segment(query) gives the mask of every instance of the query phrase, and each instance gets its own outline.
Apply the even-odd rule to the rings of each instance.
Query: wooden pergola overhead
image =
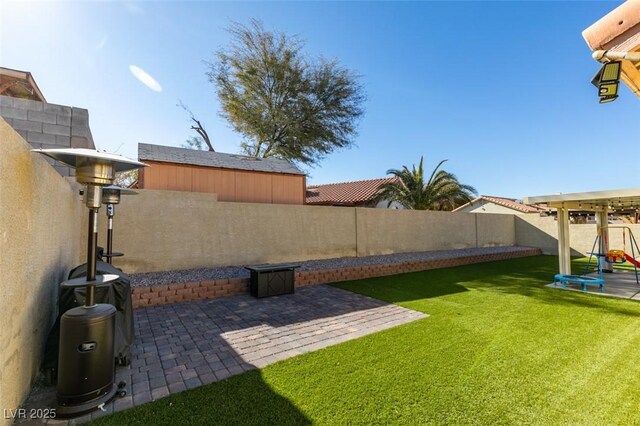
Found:
[[[583,37],[592,51],[601,50],[632,52],[640,52],[640,0],[627,0],[611,12],[583,31]],[[640,97],[640,62],[632,62],[628,60],[622,60],[621,79],[623,83],[629,87],[634,94]]]
[[[0,67],[0,95],[18,98],[33,100],[41,102],[46,102],[46,100],[41,92],[32,76],[29,72]]]
[[[565,208],[570,210],[603,211],[604,209],[613,210],[627,210],[640,208],[640,188],[624,189],[564,194],[527,197],[523,200],[525,204],[545,204],[549,207],[554,208]]]
[[[562,194],[525,197],[523,201],[526,204],[544,204],[557,209],[559,268],[561,274],[571,274],[569,211],[577,209],[595,211],[596,220],[598,231],[601,235],[599,253],[606,253],[608,249],[608,217],[609,211],[636,208],[640,207],[640,188]]]

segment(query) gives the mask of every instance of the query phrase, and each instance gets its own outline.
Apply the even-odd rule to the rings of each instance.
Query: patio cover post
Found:
[[[608,252],[609,248],[608,216],[609,210],[607,205],[600,211],[596,212],[596,222],[598,235],[600,236],[600,240],[598,249],[600,254],[604,254]],[[610,269],[605,269],[603,264],[603,271],[610,271]]]
[[[569,227],[569,218],[568,209],[564,207],[558,207],[557,210],[558,234],[558,243],[559,265],[559,272],[562,274],[571,274],[570,242]]]

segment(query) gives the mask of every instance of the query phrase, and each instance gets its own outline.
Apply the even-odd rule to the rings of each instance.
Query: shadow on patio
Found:
[[[129,366],[116,368],[116,381],[125,380],[129,394],[107,405],[106,412],[95,412],[75,420],[84,421],[152,401],[179,392],[215,382],[301,354],[319,349],[422,318],[427,315],[415,311],[329,286],[300,287],[295,294],[259,299],[244,295],[201,301],[134,309],[136,336]],[[244,390],[233,388],[233,380],[221,386],[227,389],[219,394],[230,401],[213,400],[208,390],[199,391],[198,398],[202,398],[203,413],[189,413],[184,419],[200,416],[205,422],[215,421],[215,409],[240,410],[244,412],[255,410],[256,416],[260,413],[260,422],[264,424],[264,413],[271,406],[280,406],[276,413],[287,413],[287,419],[273,419],[273,423],[290,422],[301,424],[308,422],[302,413],[262,382],[260,371],[252,371],[250,377],[255,383],[251,395],[227,396]],[[53,388],[34,390],[25,408],[41,408],[52,405]],[[181,400],[172,398],[168,403]]]

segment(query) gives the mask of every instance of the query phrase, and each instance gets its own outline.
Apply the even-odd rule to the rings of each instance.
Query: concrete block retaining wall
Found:
[[[314,285],[392,275],[396,274],[451,267],[538,255],[542,254],[540,249],[532,248],[523,250],[499,253],[475,255],[433,260],[378,265],[362,266],[357,267],[296,272],[295,277],[296,286]],[[221,279],[132,288],[132,300],[134,308],[215,298],[247,293],[249,289],[249,278],[226,278]]]

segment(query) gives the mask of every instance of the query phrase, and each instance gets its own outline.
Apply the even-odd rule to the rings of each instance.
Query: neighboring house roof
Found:
[[[248,156],[190,149],[138,143],[138,159],[143,160],[210,167],[265,172],[304,175],[304,173],[291,163],[285,160],[270,158],[257,158]]]
[[[481,201],[490,202],[505,207],[524,213],[536,213],[548,211],[548,208],[540,205],[527,205],[520,202],[515,199],[509,198],[482,195],[469,202],[453,210],[455,212],[462,210]]]
[[[16,70],[4,67],[0,67],[0,95],[17,98],[27,99],[42,102],[47,102],[37,85],[30,72]]]
[[[306,200],[307,204],[340,205],[352,205],[365,203],[373,200],[378,193],[380,186],[385,183],[392,182],[399,178],[393,177],[336,183],[311,186],[307,187],[307,195]]]
[[[591,50],[636,51],[640,48],[640,0],[627,0],[611,12],[583,31],[582,35]],[[634,63],[623,59],[621,79],[636,95],[640,96],[640,63]]]

